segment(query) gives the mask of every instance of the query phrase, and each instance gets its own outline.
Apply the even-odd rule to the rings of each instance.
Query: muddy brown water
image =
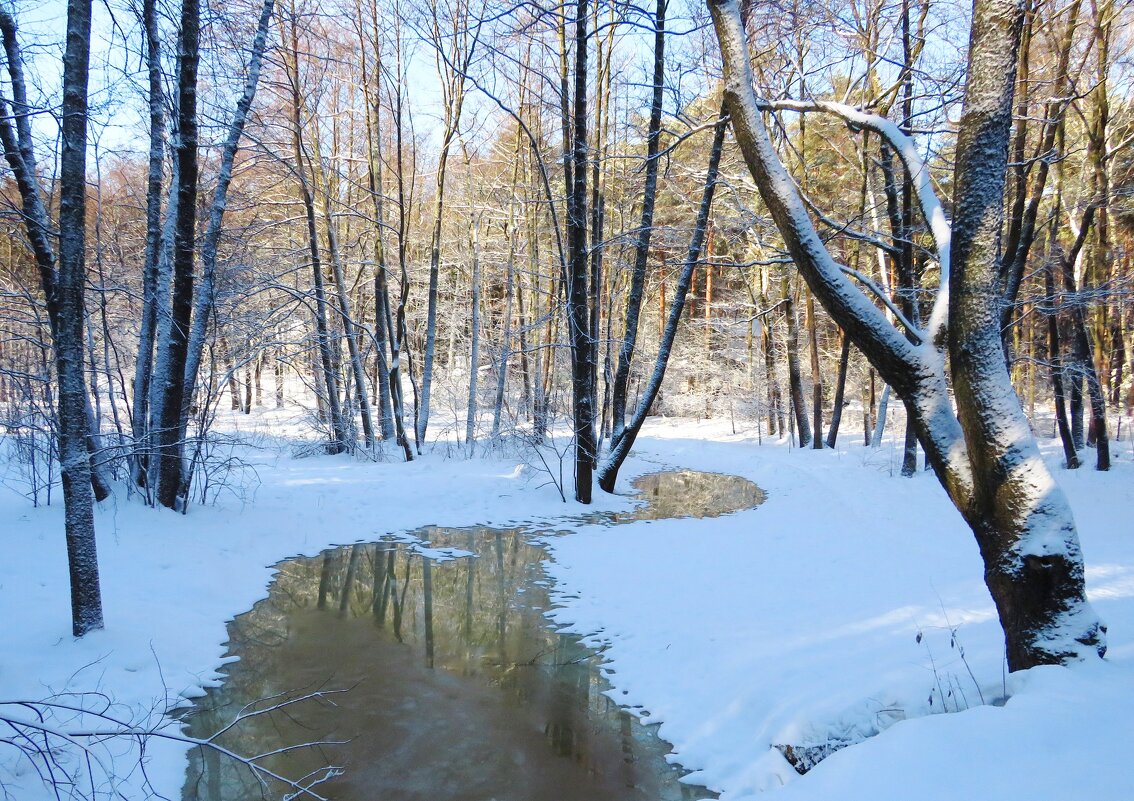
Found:
[[[713,797],[705,788],[679,782],[684,772],[666,759],[670,746],[610,697],[599,654],[549,626],[550,588],[541,566],[547,555],[538,540],[554,532],[534,528],[425,528],[394,538],[333,548],[314,558],[296,558],[280,563],[267,597],[229,624],[229,652],[240,659],[227,666],[224,685],[210,690],[186,717],[188,734],[206,738],[244,714],[217,742],[244,755],[268,754],[298,743],[316,743],[259,760],[265,768],[290,778],[323,779],[312,791],[338,801],[665,801]],[[683,470],[651,474],[634,483],[644,504],[631,513],[586,516],[575,522],[616,524],[651,519],[716,516],[757,506],[765,497],[757,486],[740,477]],[[265,797],[261,783],[246,768],[207,748],[192,751],[182,801],[243,801]],[[275,783],[266,795],[283,795],[287,788]],[[328,764],[343,770],[328,777]]]

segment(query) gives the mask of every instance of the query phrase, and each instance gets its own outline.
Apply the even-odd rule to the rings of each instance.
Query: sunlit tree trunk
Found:
[[[22,60],[14,17],[0,9],[0,25],[13,95],[11,109],[6,99],[0,99],[0,139],[20,193],[25,225],[40,276],[49,318],[58,388],[57,422],[58,450],[64,500],[64,524],[69,572],[73,634],[78,637],[104,626],[94,520],[95,495],[87,440],[91,430],[84,362],[87,111],[91,24],[90,0],[69,0],[67,7],[66,43],[63,59],[63,99],[61,107],[58,260],[51,240],[51,222],[39,192]]]
[[[853,287],[823,245],[790,178],[771,145],[752,82],[748,48],[737,0],[708,0],[724,61],[725,96],[737,142],[763,199],[798,269],[832,316],[902,398],[935,473],[975,535],[985,566],[985,579],[1003,626],[1008,667],[1012,671],[1104,653],[1106,632],[1085,597],[1083,562],[1071,509],[1041,457],[1008,376],[1000,336],[1000,299],[997,263],[1021,8],[1014,0],[975,0],[965,100],[958,134],[951,248],[942,226],[934,228],[946,292],[938,297],[920,343],[913,343],[889,323],[869,298]],[[943,361],[933,338],[943,325],[947,331],[957,416],[950,407]],[[936,220],[939,209],[922,208]]]
[[[630,420],[619,438],[612,439],[611,450],[598,468],[598,480],[603,491],[614,492],[618,471],[625,460],[660,390],[689,288],[705,242],[726,128],[722,119],[718,122],[711,147],[709,163],[697,219],[675,293],[674,301],[670,309],[650,380]]]
[[[574,44],[575,48],[573,107],[573,128],[570,178],[568,185],[568,209],[567,218],[568,262],[567,309],[572,371],[573,415],[575,442],[575,499],[581,503],[590,504],[592,492],[592,476],[596,460],[592,379],[595,374],[594,364],[596,345],[591,338],[588,273],[587,166],[588,162],[587,133],[587,56],[588,46],[587,23],[587,0],[578,0],[576,8]]]

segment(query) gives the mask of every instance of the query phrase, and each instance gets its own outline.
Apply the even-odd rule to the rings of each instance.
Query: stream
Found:
[[[325,777],[327,764],[344,769],[315,787],[315,793],[339,801],[666,801],[713,797],[707,789],[679,782],[684,771],[666,760],[670,746],[609,697],[600,654],[549,626],[550,585],[541,567],[548,554],[539,541],[557,532],[532,526],[513,527],[423,528],[401,535],[329,549],[316,557],[289,559],[279,564],[267,597],[229,623],[229,654],[240,658],[227,666],[223,685],[209,690],[184,717],[188,735],[204,738],[229,725],[241,712],[261,711],[227,730],[217,742],[242,754],[264,754],[299,743],[322,743],[269,756],[260,764],[289,777]],[[712,517],[754,507],[766,497],[755,484],[735,476],[680,470],[645,475],[634,483],[644,504],[629,513],[587,515],[565,523],[618,525],[645,520],[681,517]],[[208,749],[192,750],[182,801],[241,801],[263,797],[261,786],[247,768]]]

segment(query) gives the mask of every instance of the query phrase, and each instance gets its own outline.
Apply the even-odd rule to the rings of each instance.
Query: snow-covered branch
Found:
[[[942,204],[936,194],[928,168],[918,151],[915,142],[892,121],[879,115],[866,112],[849,105],[833,101],[780,99],[773,101],[759,101],[761,110],[830,113],[840,117],[855,128],[871,131],[885,138],[898,154],[913,184],[919,207],[933,239],[941,276],[939,288],[928,323],[929,342],[939,342],[947,324],[952,232]]]

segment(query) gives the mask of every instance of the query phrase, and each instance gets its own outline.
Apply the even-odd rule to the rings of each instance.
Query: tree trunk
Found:
[[[611,449],[598,470],[598,480],[601,488],[607,492],[614,492],[618,472],[630,450],[661,387],[679,322],[694,272],[705,240],[725,134],[724,108],[717,124],[710,152],[710,159],[697,219],[661,342],[652,375],[628,426],[623,431],[622,436],[612,440]]]
[[[171,316],[166,357],[155,377],[162,395],[157,438],[159,465],[157,500],[161,505],[171,509],[176,508],[184,479],[183,444],[180,421],[185,394],[191,393],[184,380],[193,302],[198,165],[197,98],[197,75],[199,58],[200,16],[199,0],[183,0],[182,4],[178,59],[176,148],[177,180],[175,187],[177,198],[174,234]]]
[[[179,430],[178,441],[183,442],[186,436],[192,397],[195,390],[208,327],[212,319],[216,297],[216,266],[217,254],[229,189],[232,181],[234,164],[250,109],[256,94],[261,67],[274,7],[274,0],[264,0],[253,42],[248,72],[242,94],[236,105],[223,146],[216,185],[209,213],[209,222],[200,250],[201,276],[193,314],[192,327],[188,341],[184,380],[185,391],[179,414]],[[180,494],[184,499],[188,497],[191,476],[183,475]],[[245,412],[250,412],[250,403],[245,403]]]
[[[1089,650],[1103,651],[1101,627],[1085,598],[1082,556],[1070,508],[1045,467],[1010,383],[1000,336],[1000,298],[997,269],[1015,68],[1022,8],[1011,0],[975,0],[965,104],[960,124],[955,174],[953,265],[950,286],[949,346],[957,411],[975,480],[961,510],[975,533],[985,564],[987,582],[1003,626],[1010,671],[1081,656]]]
[[[568,320],[571,348],[573,406],[575,446],[575,498],[579,503],[590,504],[592,494],[592,476],[596,458],[595,447],[593,393],[590,380],[594,375],[595,343],[591,340],[588,301],[588,233],[586,185],[587,181],[587,0],[577,0],[575,20],[575,46],[572,169],[573,177],[568,187],[569,204],[567,222],[569,263],[568,268]]]
[[[57,284],[60,279],[56,272],[56,253],[52,240],[53,231],[49,213],[41,197],[30,122],[32,110],[27,101],[23,62],[15,20],[8,11],[0,10],[0,34],[3,38],[13,96],[13,115],[8,115],[7,104],[0,97],[0,134],[6,158],[13,172],[20,195],[25,225],[43,288],[53,342],[57,339],[63,324],[61,298]],[[84,440],[90,462],[87,473],[91,482],[95,500],[101,501],[111,494],[109,481],[103,476],[98,459],[97,428],[88,397],[85,402],[87,422]],[[75,91],[82,93],[82,115],[86,115],[86,78],[82,77],[81,88],[77,82]],[[82,320],[80,320],[80,358],[82,353]],[[84,51],[89,62],[89,40]],[[79,75],[71,75],[75,81],[79,81]],[[10,126],[14,116],[15,130]],[[64,63],[65,74],[69,65]]]
[[[472,455],[475,442],[476,422],[478,410],[478,370],[481,322],[480,317],[481,294],[480,241],[480,219],[478,215],[471,232],[472,268],[471,286],[472,294],[471,344],[470,349],[469,374],[466,421],[466,443],[469,455]],[[505,330],[504,337],[508,336]]]
[[[68,0],[66,48],[63,65],[63,96],[61,125],[59,267],[57,290],[59,323],[55,345],[55,359],[59,384],[58,433],[70,582],[73,636],[77,636],[104,627],[93,511],[93,493],[90,462],[85,441],[89,428],[87,409],[88,396],[83,365],[83,344],[85,269],[87,107],[91,25],[91,0]]]
[[[1057,244],[1056,233],[1056,226],[1052,223],[1049,234],[1048,260],[1044,270],[1045,291],[1049,305],[1047,312],[1048,356],[1053,390],[1056,424],[1063,448],[1066,469],[1076,469],[1081,466],[1068,422],[1063,381],[1063,370],[1061,359],[1058,317],[1060,304],[1055,289],[1054,276]]]
[[[798,353],[798,332],[791,287],[786,276],[783,283],[784,314],[787,332],[786,341],[786,354],[789,377],[789,392],[798,438],[798,447],[807,448],[812,442],[811,428],[809,424],[802,384]]]
[[[849,361],[850,345],[850,340],[844,333],[841,337],[841,348],[838,375],[830,425],[826,441],[827,448],[835,448],[843,410],[845,389]]]
[[[815,316],[813,295],[808,291],[806,303],[806,324],[808,332],[810,363],[812,375],[812,388],[813,418],[814,428],[812,438],[812,445],[814,449],[822,449],[823,445],[822,430],[822,416],[823,396],[822,377],[819,356],[817,322]]]
[[[986,582],[1001,619],[1009,671],[1104,653],[1105,631],[1085,597],[1082,557],[1070,508],[1042,460],[1008,376],[1000,339],[996,260],[1003,209],[1004,184],[1021,7],[1012,0],[975,0],[967,84],[957,146],[952,249],[937,208],[923,204],[923,211],[932,221],[946,292],[935,303],[928,332],[916,329],[921,343],[910,343],[866,296],[854,288],[822,244],[793,183],[773,149],[756,98],[738,0],[708,0],[724,61],[725,94],[736,139],[749,169],[798,269],[832,316],[902,398],[935,473],[975,535],[984,560]],[[958,416],[950,408],[943,361],[933,338],[946,322]]]
[[[157,301],[161,239],[161,198],[163,177],[165,125],[161,66],[160,37],[155,0],[143,0],[142,19],[146,42],[146,59],[148,80],[149,146],[146,204],[146,238],[143,268],[143,306],[135,371],[131,417],[133,448],[131,480],[135,485],[147,484],[145,474],[149,468],[151,444],[148,422],[155,339],[157,328]]]
[[[616,369],[612,394],[612,430],[611,447],[616,449],[623,433],[630,372],[635,349],[640,311],[645,289],[645,278],[652,232],[656,197],[664,84],[665,22],[668,0],[657,0],[654,21],[654,42],[653,87],[647,136],[647,151],[645,163],[645,181],[642,198],[642,207],[635,249],[635,258],[624,318],[624,332]]]
[[[303,140],[302,100],[298,59],[299,49],[297,22],[293,7],[289,20],[289,31],[285,46],[291,105],[292,143],[296,166],[295,172],[305,213],[309,253],[316,301],[313,311],[321,369],[321,379],[325,388],[330,427],[329,453],[341,453],[349,448],[350,442],[341,410],[337,370],[332,350],[332,336],[329,328],[327,311],[328,305],[325,289],[316,222],[314,200],[310,189]],[[281,25],[281,38],[285,33]]]

